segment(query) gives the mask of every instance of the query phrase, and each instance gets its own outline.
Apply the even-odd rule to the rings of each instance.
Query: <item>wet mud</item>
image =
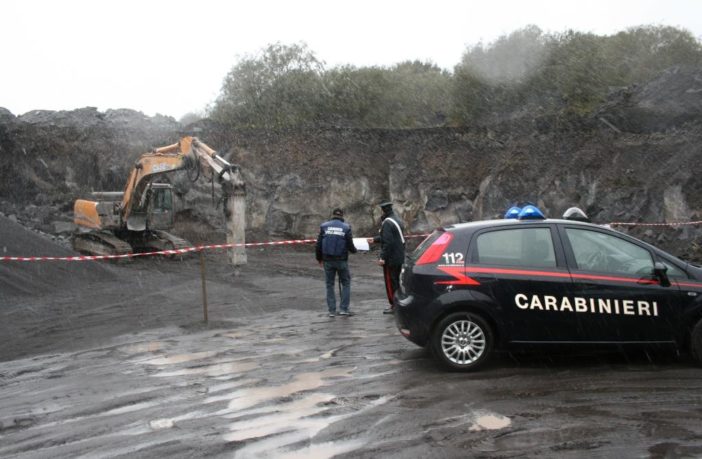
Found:
[[[541,352],[516,355],[500,354],[479,373],[464,374],[447,372],[437,366],[429,353],[400,337],[391,316],[381,314],[385,304],[382,280],[372,253],[352,257],[352,317],[326,317],[323,276],[309,246],[249,250],[249,264],[235,271],[225,263],[222,253],[208,253],[206,266],[209,321],[204,324],[199,262],[196,256],[182,260],[140,260],[126,264],[109,264],[87,277],[69,276],[49,289],[32,292],[30,275],[23,271],[27,288],[5,289],[0,317],[0,457],[36,458],[127,457],[315,458],[532,457],[702,457],[702,371],[686,358],[669,354]],[[43,268],[43,275],[51,276],[51,268]]]

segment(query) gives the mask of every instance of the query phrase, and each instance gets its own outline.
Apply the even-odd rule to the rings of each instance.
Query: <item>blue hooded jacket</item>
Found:
[[[356,253],[357,251],[353,243],[353,239],[351,226],[344,222],[343,218],[339,217],[334,217],[333,219],[323,223],[320,227],[320,231],[316,243],[316,259],[319,261],[348,260],[348,253]]]

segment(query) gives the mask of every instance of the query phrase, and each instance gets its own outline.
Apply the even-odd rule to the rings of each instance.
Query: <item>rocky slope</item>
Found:
[[[377,202],[392,198],[413,232],[426,232],[439,225],[500,216],[513,202],[530,201],[539,205],[548,216],[559,217],[568,206],[581,206],[596,222],[682,222],[702,219],[702,69],[674,68],[644,86],[616,91],[594,116],[582,119],[525,115],[503,123],[480,126],[410,130],[367,130],[333,129],[275,132],[256,130],[233,130],[204,121],[197,128],[197,135],[231,161],[241,165],[247,184],[247,223],[250,239],[315,236],[318,225],[336,205],[344,207],[357,234],[370,235],[379,221]],[[121,190],[131,164],[142,151],[175,142],[184,131],[172,118],[148,118],[137,112],[120,110],[103,113],[89,108],[66,112],[33,112],[17,117],[0,109],[0,211],[30,225],[54,234],[69,231],[72,201],[92,190]],[[193,184],[177,176],[174,181],[181,194],[180,230],[188,237],[203,240],[221,239],[221,208],[213,207],[212,184],[202,181]],[[701,259],[697,251],[702,230],[699,225],[675,227],[619,227],[687,258]]]

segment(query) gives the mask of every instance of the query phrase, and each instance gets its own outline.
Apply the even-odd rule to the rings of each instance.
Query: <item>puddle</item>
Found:
[[[125,414],[147,409],[157,406],[163,403],[162,401],[149,401],[143,402],[135,403],[115,408],[89,415],[66,418],[59,419],[55,421],[42,423],[38,428],[45,429],[53,427],[73,424],[78,423],[95,418],[99,418]]]
[[[163,343],[159,341],[153,341],[147,342],[137,343],[125,346],[119,348],[120,351],[127,354],[131,354],[152,353],[162,349]]]
[[[120,430],[119,435],[142,436],[158,430],[164,430],[178,427],[177,424],[182,421],[187,421],[211,417],[211,413],[207,411],[192,411],[170,418],[160,418],[148,420],[149,421],[143,420],[129,424]]]
[[[232,339],[236,339],[250,336],[254,333],[250,331],[246,331],[240,330],[242,331],[233,331],[231,332],[221,333],[221,336],[227,337]]]
[[[235,452],[234,457],[248,458],[325,459],[357,449],[367,443],[365,439],[359,438],[352,440],[316,443],[312,441],[317,434],[332,424],[357,415],[387,402],[390,397],[381,397],[356,411],[337,415],[324,416],[324,412],[331,408],[324,404],[333,399],[330,394],[312,394],[302,399],[282,405],[276,405],[276,409],[258,418],[250,418],[258,409],[250,410],[238,414],[248,419],[231,424],[232,433],[225,436],[226,440],[246,440],[245,446]]]
[[[316,444],[312,444],[299,450],[284,452],[276,452],[275,457],[281,459],[328,459],[340,454],[343,454],[357,449],[366,443],[362,440],[353,440],[355,441],[337,442],[328,442]]]
[[[106,411],[102,412],[97,416],[109,416],[122,414],[129,413],[133,412],[159,405],[159,404],[163,402],[157,401],[151,401],[145,402],[135,403]]]
[[[152,376],[159,377],[186,376],[187,375],[201,375],[213,377],[231,375],[239,377],[242,372],[249,371],[253,369],[258,368],[258,364],[254,362],[249,362],[245,363],[239,362],[229,362],[224,363],[202,366],[171,371],[162,371]]]
[[[348,346],[343,346],[331,350],[317,357],[315,357],[303,360],[302,361],[301,363],[314,363],[319,362],[323,360],[327,360],[333,357],[339,351]]]
[[[233,389],[246,385],[252,385],[257,383],[261,380],[255,379],[240,379],[235,381],[214,385],[209,387],[208,393],[213,394],[219,392],[227,391]],[[204,401],[205,404],[226,400],[231,400],[231,393],[227,393],[220,395],[214,395],[207,398]]]
[[[153,365],[167,365],[183,363],[210,357],[214,356],[219,352],[215,351],[206,351],[208,352],[203,352],[187,354],[182,354],[170,356],[161,357],[145,360],[140,363],[143,363]]]
[[[461,427],[470,424],[469,431],[498,430],[506,427],[511,424],[511,420],[507,417],[491,412],[481,410],[459,416],[440,419],[433,422],[428,425],[427,432],[437,429],[452,428]]]
[[[483,413],[474,418],[473,423],[469,430],[471,431],[494,430],[498,430],[506,427],[511,424],[511,420],[507,417],[496,414]]]
[[[156,419],[158,420],[153,420],[149,422],[149,427],[154,430],[159,430],[171,428],[174,426],[174,421],[171,419]]]
[[[296,393],[319,388],[326,385],[325,379],[336,377],[350,377],[350,373],[354,368],[334,368],[319,372],[298,374],[288,383],[278,386],[264,387],[240,390],[233,393],[228,407],[232,410],[241,410],[276,399],[290,396]]]
[[[334,395],[317,393],[288,403],[278,403],[274,412],[267,415],[232,423],[229,427],[232,432],[223,437],[228,441],[240,441],[263,437],[270,435],[299,430],[303,428],[309,428],[313,424],[323,424],[322,428],[328,425],[330,421],[319,418],[309,419],[329,408],[322,405],[332,400]]]

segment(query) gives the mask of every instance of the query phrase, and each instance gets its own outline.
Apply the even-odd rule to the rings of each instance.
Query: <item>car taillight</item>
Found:
[[[452,233],[445,232],[435,240],[422,254],[417,261],[416,265],[432,264],[439,260],[439,259],[443,254],[453,238]]]

